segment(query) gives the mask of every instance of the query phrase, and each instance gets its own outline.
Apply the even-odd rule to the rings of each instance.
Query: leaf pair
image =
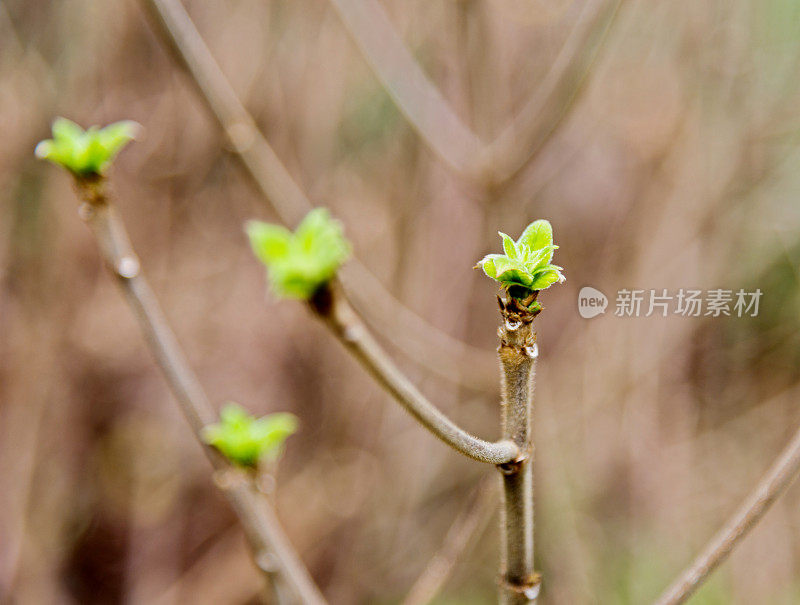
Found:
[[[308,299],[323,285],[332,279],[338,269],[350,256],[351,246],[344,236],[340,222],[332,218],[325,208],[317,208],[308,213],[294,233],[281,226],[255,221],[247,222],[246,229],[254,253],[267,268],[272,291],[278,296],[286,298]]]
[[[297,418],[289,413],[275,413],[259,418],[255,418],[239,405],[232,403],[222,409],[219,423],[206,426],[203,430],[203,440],[215,448],[233,463],[243,467],[256,468],[260,461],[275,461],[282,453],[285,440],[297,430]]]
[[[562,283],[565,278],[561,272],[563,268],[551,263],[556,246],[553,242],[552,227],[548,221],[542,219],[533,222],[527,227],[517,241],[504,233],[499,233],[503,241],[504,254],[489,254],[478,263],[487,276],[501,283],[504,288],[517,288],[526,293],[545,289],[557,282]]]
[[[36,156],[66,168],[77,176],[84,177],[103,174],[121,149],[129,142],[135,138],[141,128],[138,123],[131,121],[123,121],[112,124],[101,129],[94,125],[87,130],[67,119],[59,117],[54,122],[52,126],[53,139],[41,141],[35,148]]]

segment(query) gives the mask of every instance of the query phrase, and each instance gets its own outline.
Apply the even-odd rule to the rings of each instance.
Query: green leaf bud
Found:
[[[480,266],[487,276],[497,281],[514,297],[523,299],[534,292],[548,288],[556,282],[560,283],[565,280],[561,267],[551,264],[554,252],[559,247],[553,244],[553,232],[549,221],[542,219],[530,223],[516,242],[506,234],[500,232],[505,254],[488,254],[476,266]]]
[[[271,289],[275,295],[284,298],[309,299],[321,287],[332,279],[341,265],[348,259],[351,253],[351,246],[343,234],[341,223],[331,217],[326,209],[318,208],[311,211],[303,220],[294,233],[282,227],[257,221],[249,221],[245,226],[254,254],[266,266]]]
[[[240,406],[234,403],[229,403],[220,412],[220,422],[204,427],[202,434],[204,441],[216,449],[230,461],[238,466],[256,468],[261,461],[273,462],[279,458],[283,450],[285,440],[297,430],[298,421],[296,417],[289,413],[275,413],[257,419]]]
[[[103,175],[119,152],[127,143],[136,138],[141,128],[138,123],[131,121],[123,121],[112,124],[101,129],[94,125],[85,131],[75,123],[59,116],[52,125],[52,139],[42,141],[35,147],[35,156],[64,167],[78,177],[87,177]]]

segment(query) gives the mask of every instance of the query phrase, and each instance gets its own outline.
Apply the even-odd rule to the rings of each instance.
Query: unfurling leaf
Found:
[[[530,285],[530,290],[543,290],[562,279],[562,277],[558,270],[553,269],[549,269],[544,272],[537,275],[537,276]]]
[[[564,282],[562,267],[551,264],[554,252],[558,247],[553,244],[552,228],[548,220],[536,220],[528,226],[516,242],[506,234],[500,232],[505,254],[490,254],[483,258],[478,264],[489,277],[497,281],[515,297],[524,299],[535,291],[546,289],[556,282]]]
[[[287,298],[308,299],[321,287],[332,279],[339,268],[350,256],[351,248],[343,233],[341,223],[331,217],[326,209],[318,208],[308,213],[294,233],[282,227],[257,221],[247,222],[246,229],[253,251],[259,260],[266,266],[271,289],[277,296]]]
[[[533,222],[524,230],[517,243],[519,245],[531,250],[537,250],[553,244],[553,233],[551,224],[546,219],[540,219]]]
[[[94,125],[86,131],[69,119],[58,117],[52,125],[53,138],[42,141],[35,147],[35,155],[65,168],[78,177],[86,177],[104,174],[118,153],[127,143],[136,138],[141,127],[138,123],[131,121],[123,121],[112,124],[101,129]]]
[[[266,265],[280,260],[288,256],[290,243],[293,236],[289,230],[281,226],[266,223],[257,221],[249,221],[246,226],[246,231],[250,240],[254,252],[260,261]]]
[[[506,234],[501,232],[498,232],[501,237],[503,241],[503,246],[505,254],[510,258],[514,259],[518,258],[518,252],[516,244],[512,238]]]
[[[275,413],[259,418],[255,418],[239,405],[232,403],[225,405],[220,414],[220,422],[204,427],[202,434],[204,441],[216,449],[234,464],[255,469],[261,461],[271,462],[277,460],[282,453],[285,440],[297,430],[297,418],[289,413]]]

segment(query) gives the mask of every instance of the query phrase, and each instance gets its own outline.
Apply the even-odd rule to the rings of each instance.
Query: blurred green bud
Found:
[[[67,119],[60,117],[53,122],[52,129],[53,138],[42,141],[35,147],[35,155],[65,168],[77,176],[84,177],[104,174],[115,157],[127,143],[136,138],[142,126],[132,121],[123,121],[112,124],[101,129],[94,125],[85,131],[75,123]]]
[[[285,440],[296,431],[298,423],[296,416],[289,413],[275,413],[257,419],[236,403],[229,403],[221,410],[219,423],[206,426],[202,433],[204,441],[216,449],[230,461],[238,466],[256,468],[261,460],[269,462],[277,460],[282,453]]]
[[[308,213],[294,233],[283,227],[258,221],[248,221],[246,228],[254,254],[267,268],[271,289],[278,297],[301,299],[308,299],[321,287],[334,277],[338,269],[350,256],[351,246],[344,236],[341,223],[331,217],[325,208],[317,208]]]
[[[551,264],[554,252],[558,247],[553,242],[552,227],[548,221],[543,219],[532,222],[516,241],[504,233],[500,233],[505,254],[491,254],[484,257],[476,266],[480,266],[487,276],[497,281],[516,298],[524,299],[533,292],[545,289],[557,282],[561,284],[565,279],[561,272],[564,268]]]

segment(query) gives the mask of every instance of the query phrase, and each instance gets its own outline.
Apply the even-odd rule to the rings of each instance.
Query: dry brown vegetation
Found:
[[[798,426],[798,261],[797,113],[800,7],[791,1],[623,3],[584,84],[557,89],[550,131],[539,133],[537,152],[503,185],[485,187],[441,159],[396,108],[327,1],[237,0],[186,4],[210,48],[277,154],[314,204],[327,206],[344,221],[358,257],[397,300],[463,346],[448,346],[450,365],[432,368],[444,336],[418,335],[387,297],[368,301],[392,353],[418,386],[461,424],[490,440],[499,435],[495,289],[471,265],[496,245],[496,229],[516,233],[532,218],[548,217],[554,225],[568,282],[543,294],[536,401],[537,553],[548,603],[642,603],[653,599],[731,512]],[[162,305],[214,402],[235,400],[260,413],[289,409],[303,421],[275,476],[275,503],[288,532],[330,603],[400,603],[440,547],[457,516],[470,534],[437,602],[484,603],[494,599],[497,543],[492,507],[475,503],[474,488],[496,471],[459,457],[423,431],[377,387],[300,306],[265,297],[263,271],[248,251],[241,224],[252,216],[277,221],[232,155],[231,148],[133,0],[118,3],[3,0],[0,4],[0,582],[0,595],[18,603],[231,603],[257,600],[262,587],[232,513],[217,492],[128,311],[78,217],[69,178],[34,160],[32,150],[59,113],[86,125],[131,117],[145,125],[146,136],[122,154],[111,175],[121,211]],[[485,141],[491,141],[546,80],[581,16],[582,3],[513,0],[401,2],[382,2],[408,47],[462,121]],[[697,596],[695,603],[793,603],[800,599],[797,486],[785,495]],[[764,295],[758,318],[614,318],[613,295],[622,288],[761,288]],[[576,312],[577,291],[588,283],[613,297],[606,316],[584,321]]]

